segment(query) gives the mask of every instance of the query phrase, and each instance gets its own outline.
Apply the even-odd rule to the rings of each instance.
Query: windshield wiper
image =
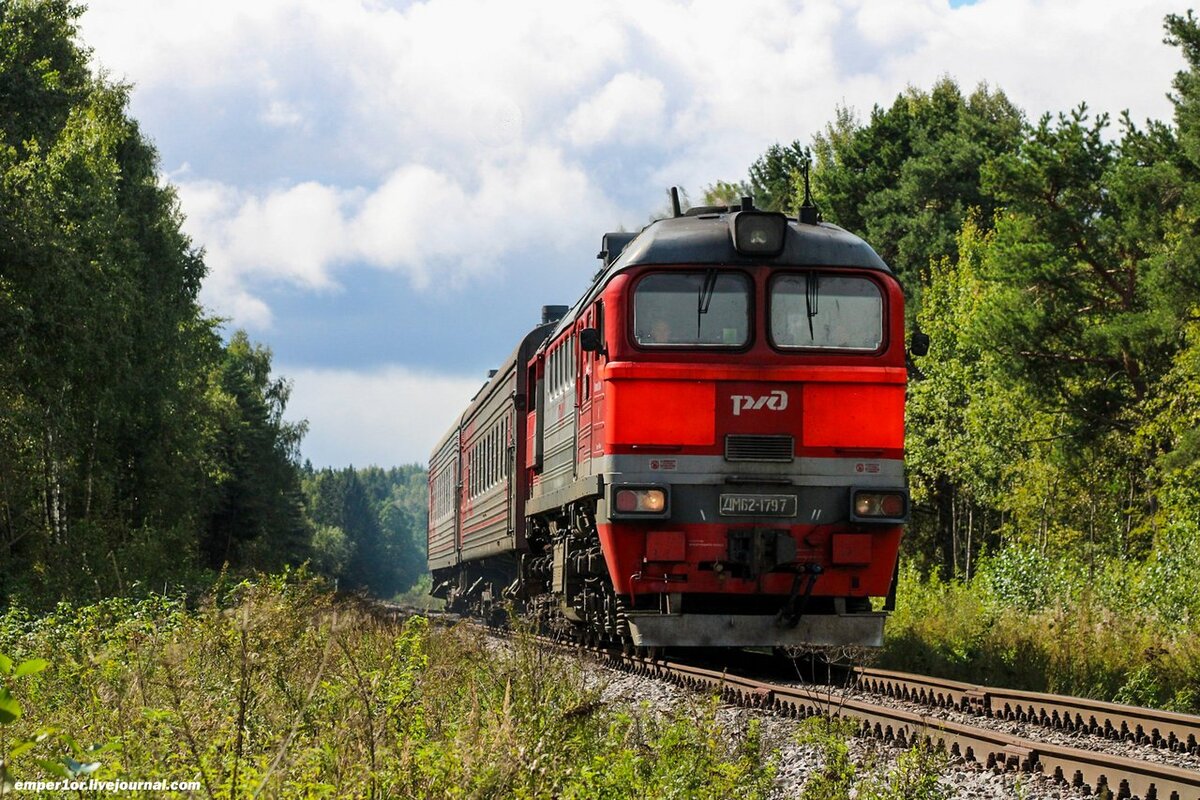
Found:
[[[807,276],[805,297],[809,331],[811,340],[815,341],[815,337],[813,319],[819,312],[819,274],[814,272]]]
[[[698,340],[700,338],[701,328],[701,316],[708,313],[717,280],[717,270],[713,269],[708,269],[705,274],[703,283],[698,296],[697,317],[697,329],[696,334]]]

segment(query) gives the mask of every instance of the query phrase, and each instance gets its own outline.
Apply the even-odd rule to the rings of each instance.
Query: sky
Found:
[[[745,178],[749,165],[773,143],[808,142],[845,106],[863,118],[910,86],[925,89],[949,75],[967,92],[982,82],[1002,90],[1032,119],[1087,103],[1094,112],[1130,112],[1136,121],[1171,118],[1170,81],[1184,63],[1175,49],[1163,44],[1162,18],[1187,6],[1156,0],[823,0],[730,2],[477,0],[205,0],[91,0],[80,27],[98,70],[132,86],[131,112],[160,152],[162,177],[176,187],[191,240],[204,249],[208,275],[200,297],[208,312],[273,349],[275,371],[294,383],[287,417],[309,421],[302,454],[318,466],[421,464],[487,376],[539,320],[542,304],[572,304],[587,287],[604,231],[638,229],[667,206],[667,186],[681,185],[698,203],[707,184]]]

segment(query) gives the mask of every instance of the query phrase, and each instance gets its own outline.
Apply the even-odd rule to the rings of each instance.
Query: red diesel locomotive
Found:
[[[602,267],[585,295],[571,309],[553,305],[482,388],[430,457],[428,560],[435,591],[453,609],[493,614],[507,603],[583,637],[642,646],[880,645],[885,613],[872,611],[871,597],[893,597],[899,541],[910,508],[902,458],[906,364],[902,288],[877,254],[862,240],[802,209],[798,219],[754,209],[749,197],[738,206],[694,208],[651,224],[640,232],[605,235]]]

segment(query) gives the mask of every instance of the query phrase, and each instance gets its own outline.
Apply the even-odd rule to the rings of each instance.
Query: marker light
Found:
[[[774,212],[742,211],[731,215],[729,223],[734,246],[739,254],[746,255],[775,257],[784,249],[787,227],[787,218],[782,214]]]
[[[614,496],[614,504],[616,511],[621,513],[650,514],[662,514],[666,508],[666,492],[660,488],[618,488]]]
[[[853,516],[857,518],[870,519],[903,519],[907,513],[907,496],[901,492],[872,492],[860,491],[854,493],[853,508]]]

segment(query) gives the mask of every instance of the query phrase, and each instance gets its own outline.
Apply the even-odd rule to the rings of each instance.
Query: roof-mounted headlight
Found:
[[[787,227],[787,219],[782,213],[757,211],[740,211],[731,215],[729,224],[735,250],[741,255],[773,257],[783,251]]]

